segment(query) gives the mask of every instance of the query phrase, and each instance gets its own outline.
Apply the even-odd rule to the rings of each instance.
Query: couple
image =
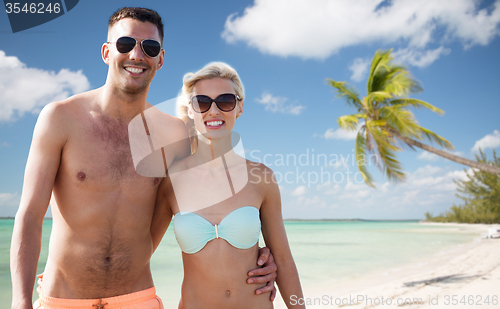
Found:
[[[137,174],[131,154],[128,126],[132,119],[152,106],[146,100],[151,80],[163,64],[164,52],[159,44],[163,38],[163,26],[157,13],[148,9],[122,8],[111,17],[108,30],[108,42],[102,46],[102,58],[109,67],[106,83],[103,87],[45,106],[37,122],[27,163],[20,206],[16,217],[11,248],[11,268],[13,295],[12,308],[31,308],[32,293],[40,247],[43,218],[50,202],[52,206],[53,224],[49,247],[49,255],[39,289],[40,299],[34,304],[40,308],[162,308],[161,300],[156,296],[149,265],[151,256],[166,230],[172,214],[176,213],[174,223],[181,248],[190,251],[183,254],[185,269],[181,307],[190,308],[257,308],[273,307],[268,295],[274,288],[272,282],[256,291],[256,295],[248,293],[247,283],[261,284],[272,280],[276,268],[271,257],[270,265],[249,271],[247,279],[242,273],[255,267],[258,249],[255,243],[246,242],[243,250],[232,247],[222,239],[215,239],[198,252],[191,252],[185,243],[194,241],[199,231],[188,218],[184,231],[177,230],[177,222],[189,216],[181,205],[176,205],[172,185],[175,175],[172,170],[172,178],[144,177]],[[229,200],[196,212],[204,219],[217,224],[229,213],[230,208],[241,208],[243,203],[261,211],[279,211],[279,192],[271,184],[266,192],[261,191],[261,197],[269,196],[269,200],[259,203],[252,190],[241,189]],[[155,123],[165,134],[164,144],[173,145],[164,151],[164,163],[174,168],[190,162],[190,147],[185,125],[177,118],[164,114]],[[275,222],[265,222],[265,218],[278,215],[261,213],[263,232],[270,247],[279,251],[286,243],[271,243],[286,237],[278,233],[285,230]],[[193,119],[199,123],[218,108],[217,103],[210,106],[208,111],[202,114],[203,99],[193,101]],[[218,99],[215,90],[230,94],[236,91],[209,84],[209,90],[195,89],[196,94]],[[230,112],[218,111],[225,121],[235,118],[242,107],[242,102]],[[269,251],[263,248],[257,264],[261,265],[268,259]],[[283,295],[300,291],[300,286],[293,291],[283,282]],[[290,281],[289,275],[280,273],[279,281]],[[286,261],[287,250],[275,256]],[[290,265],[284,264],[279,269],[291,269]],[[257,220],[243,216],[242,221]],[[244,229],[243,234],[256,232]],[[236,235],[238,242],[245,235]],[[205,141],[199,141],[201,151]],[[264,207],[274,202],[276,207]],[[231,220],[238,228],[241,223]]]

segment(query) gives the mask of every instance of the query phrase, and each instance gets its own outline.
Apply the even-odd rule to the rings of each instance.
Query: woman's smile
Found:
[[[204,122],[205,126],[210,129],[219,129],[223,127],[225,123],[225,121],[218,119],[212,119]]]

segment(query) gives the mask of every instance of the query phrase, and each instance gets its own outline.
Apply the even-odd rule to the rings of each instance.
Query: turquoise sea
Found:
[[[303,286],[317,286],[334,284],[421,261],[434,254],[471,241],[479,236],[475,233],[458,230],[450,227],[421,225],[415,222],[355,221],[286,221],[285,224],[290,244]],[[170,227],[159,248],[152,257],[151,266],[158,294],[164,301],[166,308],[177,308],[182,278],[182,268],[181,253]],[[13,219],[1,219],[0,224],[0,308],[10,308],[11,296],[9,261],[9,251],[13,225]],[[44,224],[42,250],[37,271],[42,273],[47,257],[47,250],[52,221],[45,219]]]

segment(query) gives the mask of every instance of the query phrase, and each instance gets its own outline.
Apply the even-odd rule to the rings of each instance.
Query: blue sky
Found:
[[[175,97],[181,88],[182,75],[199,69],[210,61],[224,61],[236,68],[246,88],[245,111],[235,129],[240,133],[249,159],[264,162],[275,171],[280,181],[284,218],[420,219],[426,211],[437,214],[460,202],[455,196],[455,180],[465,178],[464,167],[421,151],[406,150],[398,154],[409,177],[405,183],[391,185],[373,165],[370,170],[376,179],[377,190],[362,184],[352,160],[354,141],[350,135],[338,130],[336,118],[352,112],[342,100],[336,100],[331,88],[324,83],[326,78],[348,82],[365,96],[367,65],[376,50],[393,48],[398,60],[408,66],[414,76],[423,84],[425,91],[415,96],[446,111],[444,117],[422,109],[414,112],[421,125],[448,139],[462,156],[473,158],[477,147],[482,147],[491,158],[492,149],[500,150],[499,99],[497,94],[500,81],[500,1],[446,0],[437,1],[377,0],[342,1],[338,0],[194,1],[107,1],[81,0],[73,10],[51,22],[13,35],[5,12],[0,15],[0,216],[14,216],[18,205],[32,133],[39,111],[45,104],[82,91],[99,87],[105,82],[107,67],[101,59],[100,48],[106,38],[108,17],[120,6],[144,6],[158,10],[165,23],[165,64],[153,81],[148,98],[149,103],[156,104]]]

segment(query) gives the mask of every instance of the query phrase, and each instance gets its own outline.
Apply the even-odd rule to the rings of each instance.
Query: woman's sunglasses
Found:
[[[144,54],[152,58],[158,56],[161,50],[161,45],[158,41],[151,39],[146,39],[139,41],[132,37],[125,36],[118,38],[116,42],[106,42],[109,43],[115,43],[117,49],[120,53],[124,54],[128,53],[133,50],[138,42],[141,47]]]
[[[190,103],[191,103],[194,111],[200,113],[205,113],[211,108],[212,102],[215,102],[220,111],[227,112],[232,111],[235,107],[237,101],[241,100],[239,96],[231,93],[228,93],[219,95],[215,100],[205,95],[198,95],[194,96],[190,99]]]

